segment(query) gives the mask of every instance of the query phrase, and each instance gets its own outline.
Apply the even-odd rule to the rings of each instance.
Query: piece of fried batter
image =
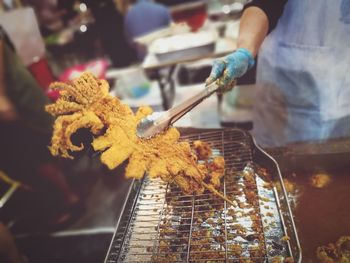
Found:
[[[202,160],[206,160],[212,155],[212,151],[210,146],[209,143],[201,141],[202,140],[197,140],[193,142],[193,146],[195,150],[198,157],[198,159]]]
[[[211,163],[208,164],[210,173],[209,172],[210,182],[214,187],[218,188],[220,185],[220,180],[223,176],[225,171],[225,161],[223,157],[222,156],[218,156],[213,159]]]
[[[318,247],[316,253],[317,259],[318,259],[320,263],[327,263],[332,262],[337,263],[350,262],[350,236],[341,236],[335,244],[334,243],[330,243],[327,245]]]
[[[215,158],[211,161],[207,160],[211,154],[210,146],[205,143],[197,141],[196,152],[192,150],[189,142],[179,142],[180,135],[177,129],[171,128],[156,137],[147,140],[139,138],[136,134],[137,123],[153,111],[150,107],[142,107],[134,114],[131,109],[117,98],[110,96],[108,83],[104,80],[97,79],[91,73],[85,73],[68,84],[62,83],[52,83],[51,88],[59,89],[60,97],[56,102],[46,107],[47,111],[56,117],[50,150],[53,155],[72,159],[71,152],[83,150],[83,145],[74,145],[71,140],[71,136],[80,128],[88,128],[94,136],[92,144],[94,150],[101,152],[101,161],[110,169],[114,169],[128,159],[125,173],[125,177],[141,179],[146,172],[150,178],[160,178],[165,181],[177,183],[185,193],[202,193],[206,187],[219,196],[221,194],[212,189],[220,186],[220,179],[224,173],[224,161],[222,157]],[[208,185],[203,181],[209,172],[211,179]],[[199,164],[197,159],[206,159],[205,165]]]
[[[327,186],[331,183],[331,179],[330,175],[329,175],[325,173],[318,173],[311,176],[310,181],[311,186],[315,187],[316,188],[323,188]]]

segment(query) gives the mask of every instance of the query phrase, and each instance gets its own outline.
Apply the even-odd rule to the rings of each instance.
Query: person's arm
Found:
[[[4,43],[3,39],[0,39],[0,97],[6,96],[5,84],[4,77],[4,71],[3,54],[3,49]]]
[[[241,17],[240,26],[237,46],[237,50],[231,54],[221,59],[215,60],[209,77],[206,81],[207,85],[215,81],[219,80],[218,83],[222,90],[226,90],[232,88],[235,80],[243,75],[254,65],[256,56],[267,34],[276,26],[277,22],[283,11],[284,6],[287,0],[255,0],[246,7]]]
[[[0,38],[0,121],[13,121],[17,119],[18,117],[17,113],[13,104],[8,97],[6,90],[5,76],[5,72],[4,65],[5,67],[4,60],[4,44],[5,46],[4,40]]]
[[[21,256],[16,246],[14,237],[13,236],[5,225],[1,222],[0,223],[0,258],[4,259],[6,263],[7,262],[19,262],[17,263],[25,262]]]
[[[239,34],[237,46],[238,46],[236,51],[222,59],[219,59],[214,62],[211,73],[206,82],[207,85],[219,79],[218,83],[222,90],[226,90],[231,89],[234,83],[234,80],[245,74],[255,63],[254,59],[262,43],[268,32],[269,21],[265,13],[258,7],[253,6],[246,9],[241,17]]]
[[[248,50],[254,58],[256,56],[260,47],[268,32],[269,26],[269,20],[267,16],[263,10],[258,7],[253,6],[246,9],[241,17],[239,33],[237,48],[244,48]]]

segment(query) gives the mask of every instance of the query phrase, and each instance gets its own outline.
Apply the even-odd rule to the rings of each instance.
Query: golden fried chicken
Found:
[[[125,172],[125,177],[141,179],[146,172],[150,178],[160,178],[165,181],[176,183],[185,193],[200,193],[207,189],[222,197],[220,193],[215,190],[220,184],[220,179],[224,172],[224,158],[216,157],[211,161],[207,159],[211,156],[211,150],[209,144],[199,141],[195,143],[195,151],[191,150],[191,145],[187,142],[179,142],[180,134],[177,129],[171,128],[156,137],[149,139],[141,139],[136,134],[137,123],[153,111],[150,107],[142,107],[134,114],[131,109],[117,98],[110,96],[108,83],[104,80],[99,80],[89,73],[85,73],[68,84],[62,83],[52,83],[52,87],[60,90],[60,97],[56,102],[46,107],[47,111],[56,117],[50,150],[53,155],[72,159],[71,152],[83,150],[84,145],[74,145],[70,138],[79,128],[89,128],[94,136],[92,146],[95,151],[101,152],[101,160],[109,169],[113,169],[128,160]],[[206,159],[206,164],[199,164],[197,159]],[[203,181],[208,174],[211,178],[208,184]]]
[[[197,140],[193,142],[193,146],[197,156],[199,160],[206,160],[212,155],[212,151],[210,146],[209,143],[199,140]]]
[[[218,157],[215,157],[211,163],[210,162],[209,168],[213,171],[223,171],[225,168],[225,162],[224,157],[220,156],[216,156]]]
[[[208,165],[210,173],[209,172],[210,182],[214,187],[218,188],[220,185],[220,180],[223,176],[225,171],[225,161],[223,157],[221,156],[217,156],[219,157],[215,157]]]
[[[205,165],[203,164],[199,165],[199,169],[206,175],[205,180],[205,181],[210,183],[211,184],[217,189],[220,185],[220,181],[224,174],[225,170],[225,161],[223,157],[221,156],[216,157],[212,159],[209,158],[212,156],[212,150],[209,143],[199,140],[195,140],[193,143],[193,147],[196,153],[198,160],[205,160]]]

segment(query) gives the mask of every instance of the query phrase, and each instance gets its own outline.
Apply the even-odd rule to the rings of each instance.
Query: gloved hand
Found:
[[[226,91],[232,88],[234,84],[234,80],[240,77],[246,73],[248,69],[252,68],[255,62],[251,52],[244,48],[240,48],[228,56],[223,58],[215,60],[212,67],[211,73],[206,82],[207,86],[208,85],[218,80],[218,84],[220,88],[220,91]]]

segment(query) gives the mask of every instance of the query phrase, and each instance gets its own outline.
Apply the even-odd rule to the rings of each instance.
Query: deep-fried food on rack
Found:
[[[286,178],[283,178],[283,182],[285,187],[286,192],[290,194],[292,194],[296,192],[297,188],[297,186],[295,182],[293,182],[290,180]],[[278,191],[282,191],[281,185],[279,181],[275,181],[273,184],[276,188]]]
[[[136,134],[137,123],[153,111],[150,107],[142,107],[134,114],[128,105],[123,104],[119,99],[109,95],[109,87],[107,81],[95,78],[91,73],[85,73],[68,84],[62,83],[52,83],[51,88],[60,89],[60,97],[56,102],[46,107],[47,111],[56,117],[50,150],[53,155],[72,159],[71,152],[83,150],[84,145],[74,145],[71,140],[71,136],[80,128],[88,128],[94,136],[92,146],[95,151],[101,152],[101,161],[110,169],[114,169],[128,159],[125,175],[128,178],[142,178],[146,172],[152,178],[159,178],[168,182],[174,182],[181,187],[185,193],[202,193],[206,188],[228,201],[230,201],[215,189],[220,185],[220,179],[224,173],[224,161],[221,156],[208,161],[211,154],[210,146],[204,142],[196,141],[196,151],[192,150],[189,142],[179,142],[180,135],[177,129],[171,128],[156,137],[147,140],[139,138]],[[196,159],[205,159],[205,163],[200,164]],[[208,183],[203,182],[207,176],[211,177]]]
[[[212,152],[211,148],[209,144],[209,143],[199,140],[197,140],[193,142],[193,146],[197,156],[199,160],[207,160],[210,156],[211,158]]]
[[[208,165],[209,171],[210,183],[216,188],[220,186],[220,179],[223,177],[225,169],[225,161],[223,157],[221,156],[217,156],[219,157],[215,157]]]

